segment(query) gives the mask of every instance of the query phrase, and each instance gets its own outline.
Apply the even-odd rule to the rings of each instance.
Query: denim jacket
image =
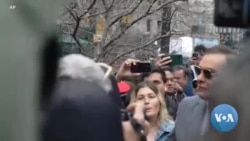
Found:
[[[157,133],[155,141],[168,141],[168,138],[170,134],[174,129],[175,125],[174,122],[167,122],[163,124]]]

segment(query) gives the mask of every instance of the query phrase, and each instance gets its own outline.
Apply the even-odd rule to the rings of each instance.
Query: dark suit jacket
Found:
[[[185,96],[184,92],[183,94],[176,94],[170,95],[166,94],[165,99],[166,105],[169,113],[173,118],[175,121],[176,117],[176,116],[178,108],[179,103],[182,101]]]
[[[185,97],[179,105],[177,116],[175,123],[175,129],[173,133],[171,135],[171,139],[167,141],[201,141],[202,139],[201,130],[204,117],[205,113],[206,102],[198,97],[199,96],[193,96],[191,97]]]
[[[49,107],[49,109],[42,133],[42,141],[122,141],[123,139],[121,121],[120,108],[113,100],[108,93],[93,83],[85,82],[82,80],[64,80],[58,84],[53,98]]]

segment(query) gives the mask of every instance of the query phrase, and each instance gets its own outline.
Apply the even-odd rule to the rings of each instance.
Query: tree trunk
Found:
[[[163,11],[162,14],[162,28],[161,35],[165,35],[169,33],[167,32],[170,32],[171,28],[171,5],[167,5],[169,6],[164,7],[162,11]],[[161,52],[163,53],[167,53],[168,55],[169,51],[169,46],[170,40],[170,36],[166,37],[165,37],[161,39]]]

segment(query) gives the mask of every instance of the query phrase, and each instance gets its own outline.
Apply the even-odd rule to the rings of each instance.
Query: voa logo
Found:
[[[222,132],[228,132],[234,129],[236,126],[238,122],[238,114],[234,107],[230,106],[232,105],[224,104],[223,104],[216,106],[212,111],[210,116],[210,120],[212,125],[217,131]]]
[[[222,114],[216,114],[214,115],[217,122],[223,122],[221,121],[226,122],[234,122],[234,119],[232,114],[230,113],[226,115]]]

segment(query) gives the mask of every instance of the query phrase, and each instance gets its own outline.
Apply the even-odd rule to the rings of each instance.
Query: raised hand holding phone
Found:
[[[123,62],[118,71],[116,75],[116,79],[119,81],[124,79],[128,77],[135,76],[140,76],[140,73],[132,73],[131,70],[131,66],[138,64],[136,63],[141,61],[133,59],[127,59],[127,60]]]
[[[136,118],[143,126],[148,127],[149,127],[149,123],[148,118],[149,117],[145,116],[145,106],[144,102],[138,101],[139,102],[131,103],[127,108],[127,110],[131,113],[133,113],[133,118]]]
[[[151,72],[151,63],[149,62],[136,62],[136,63],[131,65],[130,69],[131,73],[147,73]]]
[[[183,56],[181,55],[170,55],[168,56],[164,54],[161,54],[157,57],[156,62],[156,66],[164,69],[165,68],[173,67],[174,66],[179,65],[183,65]]]
[[[183,65],[183,56],[179,54],[175,55],[170,55],[170,57],[172,61],[170,64],[171,67],[178,65]]]
[[[171,57],[164,54],[159,54],[156,60],[156,66],[162,68],[164,68],[169,67],[169,66],[171,63],[172,62]]]

